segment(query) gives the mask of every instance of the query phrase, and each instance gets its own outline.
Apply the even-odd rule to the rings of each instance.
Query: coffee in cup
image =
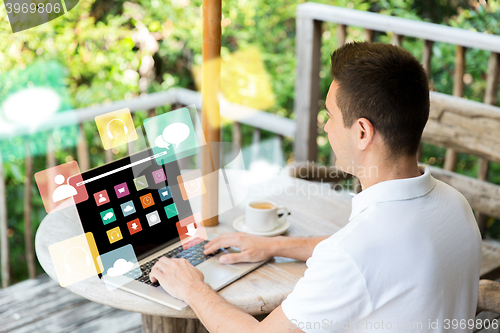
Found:
[[[247,227],[253,231],[262,232],[270,231],[282,225],[286,220],[288,214],[288,210],[285,207],[276,205],[274,202],[266,200],[256,200],[248,203],[246,207],[245,218],[245,222]],[[283,215],[278,219],[278,211],[283,211]]]

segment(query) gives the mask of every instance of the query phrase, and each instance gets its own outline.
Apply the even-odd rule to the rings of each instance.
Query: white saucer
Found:
[[[233,225],[233,226],[237,231],[241,231],[250,234],[260,236],[274,236],[279,235],[287,231],[290,226],[290,224],[287,219],[283,224],[276,228],[272,230],[264,232],[256,231],[254,231],[247,227],[247,226],[245,222],[245,216],[243,215],[234,220]]]

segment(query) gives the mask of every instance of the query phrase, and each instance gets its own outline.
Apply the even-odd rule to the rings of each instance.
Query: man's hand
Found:
[[[213,291],[208,285],[204,283],[204,277],[202,272],[194,267],[188,260],[184,259],[174,258],[170,259],[163,256],[153,267],[150,273],[150,280],[153,282],[159,281],[160,285],[171,295],[188,303],[190,303],[190,297],[200,297],[204,292]]]
[[[241,253],[235,253],[222,255],[219,259],[220,263],[229,264],[240,262],[255,262],[267,259],[273,255],[272,251],[273,245],[273,238],[263,237],[250,235],[242,232],[222,234],[206,244],[205,247],[204,254],[209,254],[214,252],[221,247],[236,247],[240,249]]]

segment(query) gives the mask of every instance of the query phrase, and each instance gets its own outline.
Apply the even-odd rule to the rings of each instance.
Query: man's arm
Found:
[[[163,257],[156,263],[150,274],[152,282],[158,280],[164,289],[171,295],[188,303],[205,326],[211,332],[225,333],[223,332],[256,333],[272,332],[277,333],[288,332],[301,333],[302,331],[293,325],[285,315],[280,306],[260,322],[250,315],[233,306],[223,299],[203,281],[203,274],[185,259],[170,259]]]
[[[273,237],[262,237],[250,235],[242,232],[223,234],[206,244],[204,253],[209,254],[214,252],[221,247],[236,247],[240,249],[240,253],[227,254],[220,257],[220,262],[229,264],[239,262],[255,262],[263,260],[273,256],[280,256],[305,261],[312,256],[312,252],[317,244],[330,236],[308,237],[285,237],[281,236]]]

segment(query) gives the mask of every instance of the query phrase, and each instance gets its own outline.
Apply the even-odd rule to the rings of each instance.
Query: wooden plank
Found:
[[[30,142],[29,138],[24,138],[25,164],[25,171],[24,196],[24,236],[26,256],[26,260],[28,268],[28,274],[30,279],[34,279],[36,276],[36,272],[34,248],[33,244],[34,240],[32,230],[31,208],[32,206],[32,195],[33,163],[30,146]]]
[[[409,37],[415,37],[420,39],[437,41],[454,45],[461,45],[465,47],[481,49],[500,53],[500,36],[441,25],[432,23],[417,21],[375,13],[311,2],[308,2],[297,6],[297,20],[316,20],[324,22],[331,22],[351,26],[355,26],[378,31],[390,31],[396,34]]]
[[[338,48],[344,45],[346,41],[347,30],[347,26],[342,24],[338,24],[337,27],[336,31],[337,37],[337,46]]]
[[[208,333],[207,329],[203,325],[198,319],[191,319],[162,317],[143,315],[142,318],[142,332],[147,333],[156,333],[160,332],[167,333],[176,333],[180,332],[187,333]]]
[[[208,149],[202,149],[202,175],[210,174],[215,168],[214,159],[218,159],[220,156],[212,156],[211,151],[210,143],[215,142],[220,142],[221,121],[220,114],[220,107],[218,98],[220,91],[220,68],[221,64],[220,59],[221,37],[221,0],[203,0],[203,37],[202,54],[203,58],[202,93],[203,98],[202,117],[202,125]],[[202,197],[202,208],[203,224],[206,226],[214,226],[218,225],[218,215],[207,217],[204,216],[204,212],[212,211],[214,207],[218,207],[218,173],[215,173],[215,177],[210,177],[206,187],[211,189],[212,193]]]
[[[500,201],[500,186],[498,185],[476,179],[438,168],[434,167],[429,167],[433,176],[438,179],[448,184],[456,189],[464,195],[473,209],[496,218],[500,218],[500,205],[498,204]]]
[[[473,101],[436,92],[430,92],[431,104],[430,116],[423,133],[423,141],[436,145],[444,147],[449,147],[457,151],[485,158],[490,161],[500,163],[500,138],[496,133],[500,125],[500,108]]]
[[[296,117],[298,126],[296,132],[294,147],[295,161],[316,161],[317,155],[317,116],[319,109],[318,105],[320,80],[319,76],[321,60],[321,22],[304,17],[297,17],[296,34],[296,52],[297,56],[295,90],[295,101],[294,110]]]
[[[91,302],[61,287],[46,275],[39,276],[39,278],[25,281],[0,291],[0,332],[14,332],[18,333],[31,332],[101,332],[140,332],[141,326],[141,315],[117,309]]]
[[[48,117],[34,127],[19,123],[2,125],[0,132],[0,140],[32,133],[38,131],[50,130],[57,127],[69,126],[88,121],[93,121],[96,116],[121,109],[125,108],[129,108],[132,113],[151,108],[163,106],[169,104],[179,103],[183,105],[190,105],[194,104],[198,110],[201,110],[202,104],[202,95],[198,92],[182,88],[172,88],[166,91],[144,95],[134,98],[101,105],[94,107],[76,109],[64,112]],[[220,107],[222,117],[255,127],[259,127],[268,131],[289,137],[295,137],[295,132],[296,124],[295,120],[279,116],[252,108],[231,103],[222,99]]]
[[[81,123],[77,126],[79,126],[79,133],[77,145],[77,161],[81,172],[87,171],[90,167],[90,163],[88,146],[85,134],[83,123]]]
[[[0,247],[1,251],[0,252],[1,267],[2,287],[4,288],[8,287],[10,283],[10,258],[9,241],[7,233],[8,227],[7,211],[6,200],[6,191],[4,173],[3,161],[2,152],[0,146]]]

